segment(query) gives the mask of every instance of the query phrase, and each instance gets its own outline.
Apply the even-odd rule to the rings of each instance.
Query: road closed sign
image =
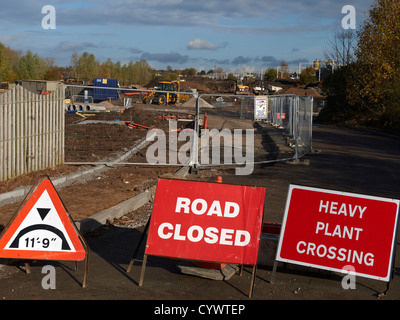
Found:
[[[389,281],[392,264],[399,208],[399,201],[391,199],[313,188],[291,185],[289,190],[276,260],[286,262],[341,272],[351,269],[357,275],[384,281]]]
[[[194,260],[256,265],[257,259],[264,207],[265,187],[254,187],[201,182],[159,179],[154,203],[146,249],[146,254]]]

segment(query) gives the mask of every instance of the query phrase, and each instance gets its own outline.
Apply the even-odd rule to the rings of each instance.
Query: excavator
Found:
[[[250,93],[249,87],[245,85],[243,81],[238,79],[235,84],[235,94],[238,95],[242,94],[246,94],[246,95]]]
[[[181,93],[176,93],[180,91],[180,83],[179,79],[174,81],[160,81],[157,86],[155,92],[149,92],[145,95],[143,99],[143,103],[148,104],[155,103],[159,105],[175,104],[183,100],[189,100],[189,95]]]

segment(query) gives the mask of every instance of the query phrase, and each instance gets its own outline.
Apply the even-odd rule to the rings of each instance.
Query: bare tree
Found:
[[[333,32],[332,37],[329,41],[328,47],[324,51],[325,58],[328,60],[333,60],[336,65],[343,66],[353,63],[355,59],[355,55],[354,54],[357,43],[357,36],[355,31],[351,29],[343,29],[341,28]]]

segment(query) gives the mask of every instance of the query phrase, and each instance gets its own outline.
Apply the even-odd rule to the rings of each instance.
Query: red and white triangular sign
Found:
[[[36,188],[17,214],[15,218],[4,232],[0,240],[0,257],[5,258],[48,260],[67,260],[80,261],[85,258],[86,252],[60,198],[53,185],[49,179],[44,179]]]

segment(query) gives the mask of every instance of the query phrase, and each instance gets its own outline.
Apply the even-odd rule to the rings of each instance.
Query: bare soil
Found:
[[[136,123],[151,128],[158,128],[166,131],[169,127],[168,121],[158,117],[162,113],[144,110],[142,104],[125,110],[123,113],[115,112],[106,112],[90,115],[66,114],[65,141],[65,162],[85,162],[102,161],[113,158],[124,153],[142,139],[146,137],[147,130],[126,126],[125,121]],[[134,196],[155,184],[158,177],[169,176],[180,168],[177,167],[132,166],[128,165],[110,168],[95,179],[57,190],[67,210],[76,222],[117,204]],[[75,165],[64,165],[57,168],[51,168],[23,175],[15,179],[0,182],[0,193],[8,192],[22,186],[33,185],[41,178],[46,176],[53,177],[70,174],[83,166]],[[20,202],[0,207],[0,230],[6,225],[12,216],[18,209]],[[128,162],[146,162],[144,149],[126,161]],[[84,120],[109,121],[110,125],[104,122],[83,124]]]

